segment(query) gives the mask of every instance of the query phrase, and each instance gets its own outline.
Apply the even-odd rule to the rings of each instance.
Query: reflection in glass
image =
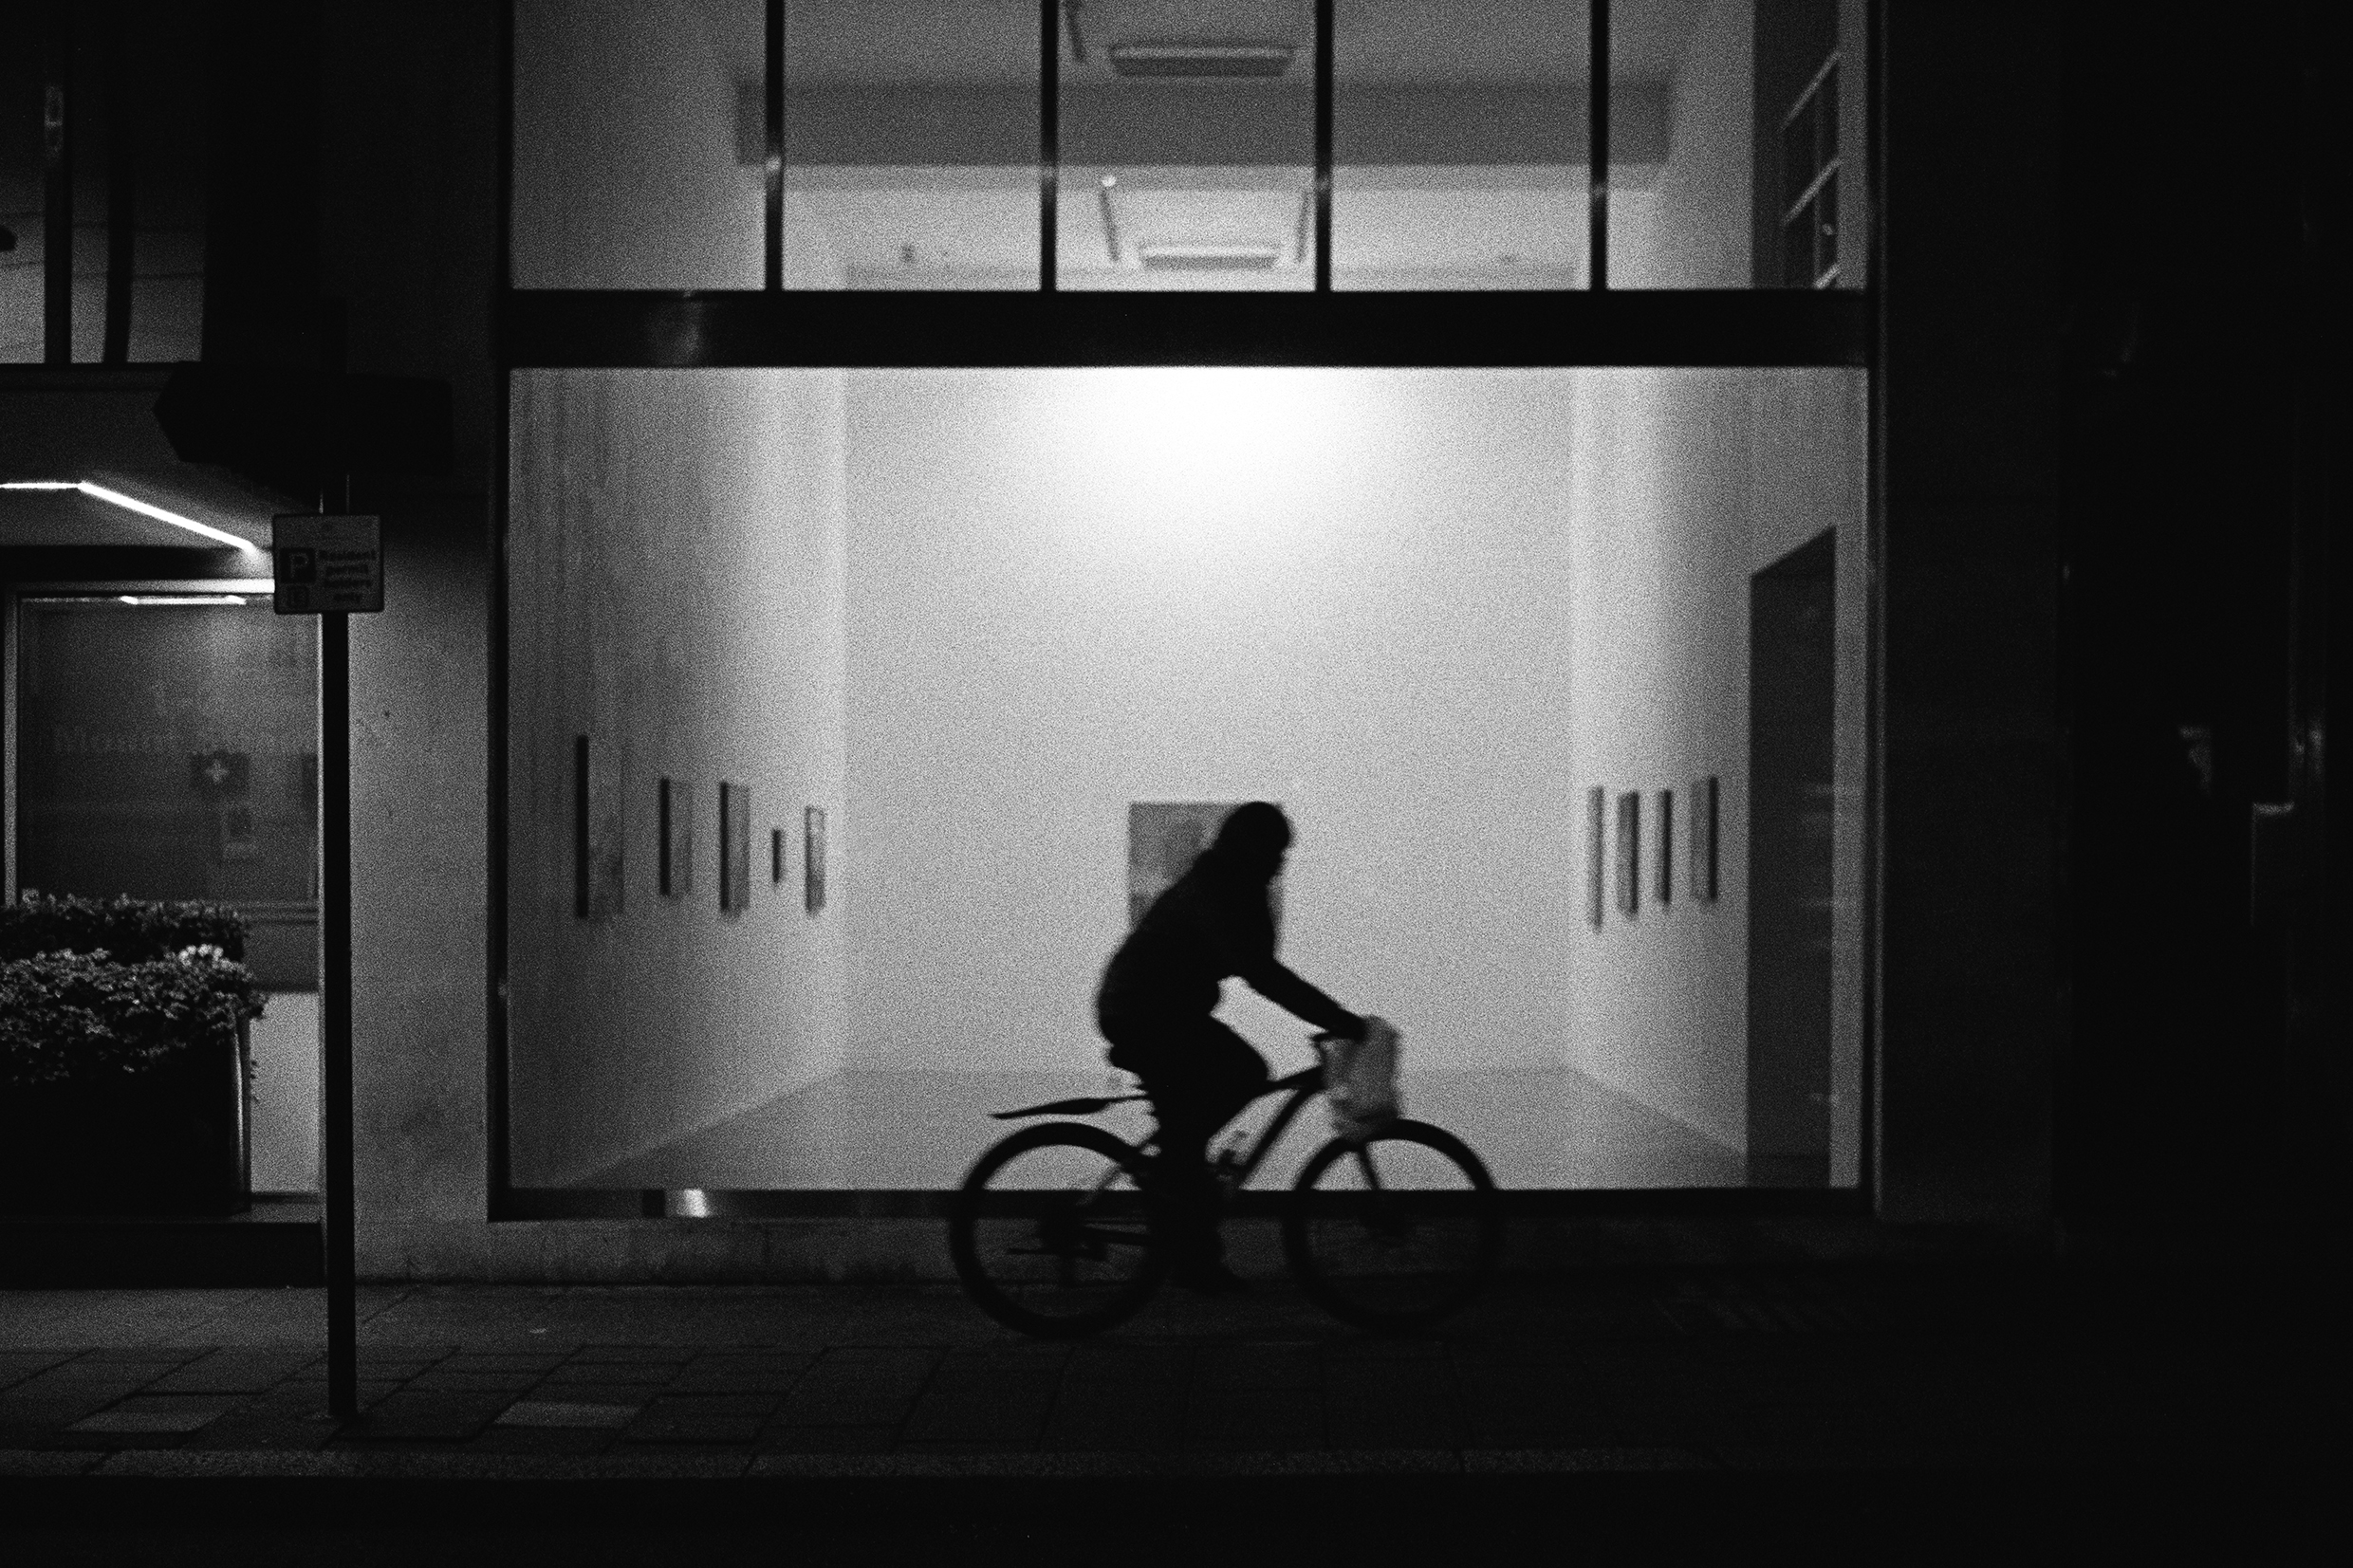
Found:
[[[1334,18],[1333,288],[1338,289],[1512,289],[1584,287],[1588,247],[1588,10],[1584,3],[1463,6],[1444,0],[1337,0]],[[1618,105],[1620,157],[1643,143],[1642,105]]]
[[[1655,157],[1628,157],[1615,146],[1619,116],[1613,111],[1609,246],[1610,286],[1629,288],[1855,287],[1862,286],[1862,230],[1852,219],[1863,120],[1861,8],[1847,0],[1616,0],[1611,9],[1612,94],[1652,99],[1659,105],[1660,145]]]
[[[315,903],[317,805],[315,622],[272,615],[267,597],[189,594],[24,600],[20,604],[17,835],[17,885],[46,894],[219,901],[236,906],[253,919],[248,956],[265,985],[312,985],[308,925]]]
[[[785,11],[785,287],[795,289],[1036,289],[1039,285],[1039,9],[1031,0],[932,0],[885,7],[871,0],[789,0]],[[757,124],[757,98],[747,110]]]
[[[765,23],[762,0],[515,0],[513,50],[512,283],[522,288],[629,289],[757,288],[763,282],[766,146],[758,108],[763,100]]]
[[[43,84],[41,51],[36,47],[13,46],[0,50],[0,226],[7,233],[0,241],[0,363],[40,362],[44,352],[43,312],[44,183],[42,119]]]
[[[1311,0],[1091,0],[1065,8],[1060,107],[1061,176],[1057,239],[1058,286],[1065,289],[1306,290],[1314,286],[1314,25]]]

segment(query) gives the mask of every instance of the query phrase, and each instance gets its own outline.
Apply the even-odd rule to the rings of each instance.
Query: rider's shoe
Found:
[[[1178,1266],[1170,1274],[1170,1282],[1180,1288],[1210,1296],[1244,1295],[1251,1291],[1249,1282],[1233,1274],[1221,1261]]]

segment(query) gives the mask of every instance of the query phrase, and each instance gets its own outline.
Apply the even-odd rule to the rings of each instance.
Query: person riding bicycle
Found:
[[[1218,1191],[1206,1159],[1209,1138],[1269,1085],[1269,1063],[1246,1040],[1214,1017],[1225,979],[1236,976],[1264,996],[1331,1036],[1362,1041],[1368,1024],[1279,962],[1270,891],[1294,836],[1287,817],[1272,803],[1251,801],[1228,814],[1212,843],[1178,879],[1156,898],[1106,965],[1096,999],[1096,1018],[1112,1065],[1137,1075],[1156,1112],[1161,1175],[1171,1201],[1173,1281],[1212,1293],[1245,1288],[1225,1266],[1216,1228]]]

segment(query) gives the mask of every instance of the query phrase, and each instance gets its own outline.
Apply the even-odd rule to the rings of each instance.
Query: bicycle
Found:
[[[1076,1337],[1108,1329],[1139,1311],[1162,1282],[1167,1267],[1154,1135],[1132,1144],[1089,1122],[1058,1120],[1015,1131],[980,1155],[951,1208],[950,1246],[958,1278],[977,1305],[1006,1326],[1041,1337]],[[1456,1136],[1425,1123],[1399,1117],[1357,1142],[1334,1135],[1308,1158],[1280,1207],[1286,1263],[1310,1299],[1344,1321],[1374,1330],[1399,1331],[1431,1326],[1469,1303],[1491,1275],[1500,1249],[1502,1220],[1494,1184],[1479,1157]],[[1212,1164],[1226,1196],[1241,1190],[1325,1081],[1321,1063],[1274,1080],[1260,1094],[1289,1096],[1247,1152],[1231,1145]],[[992,1119],[1094,1115],[1146,1095],[1071,1098],[991,1114]]]

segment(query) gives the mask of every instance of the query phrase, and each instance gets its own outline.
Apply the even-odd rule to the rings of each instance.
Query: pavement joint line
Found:
[[[497,1480],[544,1479],[1028,1479],[1149,1477],[1320,1477],[1677,1472],[1724,1468],[1718,1457],[1685,1448],[1450,1449],[1446,1448],[1242,1450],[1210,1452],[650,1453],[640,1450],[578,1454],[327,1450],[143,1448],[112,1452],[0,1449],[0,1475],[106,1479],[308,1478]]]

